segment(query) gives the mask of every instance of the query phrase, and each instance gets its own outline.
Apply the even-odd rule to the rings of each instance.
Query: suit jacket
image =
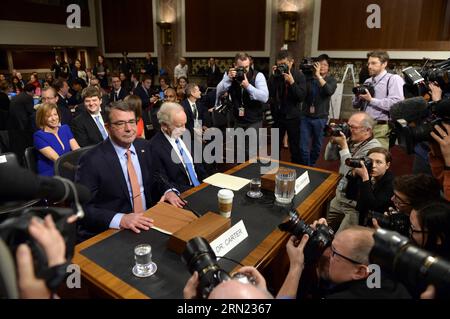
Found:
[[[72,114],[68,106],[68,102],[65,98],[58,94],[58,98],[57,105],[59,110],[61,114],[61,124],[66,124],[70,126],[72,121]]]
[[[140,97],[142,101],[142,110],[146,110],[149,107],[151,94],[151,90],[146,90],[142,85],[138,85],[134,90],[134,95],[136,95]]]
[[[154,165],[156,173],[161,175],[169,181],[171,188],[176,188],[178,191],[183,192],[193,187],[190,183],[189,177],[182,163],[174,163],[171,157],[171,153],[173,149],[170,143],[161,131],[158,131],[150,141],[151,147],[152,161]],[[194,163],[194,168],[198,179],[200,183],[206,177],[206,172],[202,164],[198,164]],[[191,155],[194,158],[193,152]]]
[[[85,110],[72,121],[71,129],[74,136],[81,148],[82,147],[98,144],[103,141],[102,135],[95,121],[92,117],[89,112]],[[101,114],[105,123],[105,114],[101,112]]]
[[[10,104],[10,108],[8,128],[11,130],[16,130],[27,131],[32,132],[33,126],[32,120],[34,119],[34,106],[33,97],[23,92],[18,95],[12,98]]]
[[[132,212],[132,206],[127,185],[120,163],[119,159],[109,138],[95,146],[80,158],[80,166],[76,174],[75,181],[87,187],[92,194],[92,198],[84,207],[86,215],[81,221],[79,227],[79,234],[81,238],[86,239],[92,236],[108,229],[113,217],[118,213],[128,213]],[[142,173],[146,203],[148,208],[154,204],[153,198],[159,199],[159,197],[163,192],[154,181],[152,160],[148,141],[139,139],[136,139],[133,144],[136,150]]]
[[[181,102],[181,105],[184,109],[187,117],[187,121],[185,126],[187,130],[189,130],[191,134],[191,137],[194,137],[194,115],[191,108],[189,101],[186,99]],[[198,120],[199,120],[203,121],[204,114],[203,113],[204,111],[200,100],[197,100],[195,104],[197,108],[198,116]]]
[[[121,91],[120,89],[118,96],[118,100],[124,100],[124,99],[128,94],[128,93],[125,88],[121,87]],[[109,95],[109,100],[110,102],[114,102],[115,101],[114,98],[115,91],[116,90],[112,89],[110,94]]]

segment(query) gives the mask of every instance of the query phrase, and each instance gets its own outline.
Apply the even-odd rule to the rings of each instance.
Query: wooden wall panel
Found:
[[[446,25],[447,13],[450,0],[356,0],[322,0],[320,20],[319,45],[319,50],[367,50],[376,49],[407,50],[450,50],[450,41],[446,44],[435,42],[449,39],[450,34],[443,34]],[[367,18],[370,14],[365,11],[370,4],[378,4],[381,8],[381,29],[368,29],[366,22]]]
[[[69,13],[66,13],[66,9],[69,4],[79,4],[81,11],[81,26],[90,26],[90,21],[88,0],[56,0],[51,1],[41,0],[37,1],[31,0],[1,0],[0,20],[6,20],[56,24],[61,24],[65,25]]]
[[[55,52],[51,51],[12,51],[13,64],[15,69],[29,69],[33,70],[38,69],[50,69],[51,65],[55,62]]]
[[[266,5],[266,0],[232,0],[222,1],[200,0],[185,0],[186,11],[185,18],[186,42],[186,52],[213,51],[264,51],[265,43]]]
[[[153,17],[152,2],[155,0],[128,0],[124,1],[118,0],[102,0],[103,34],[104,34],[105,48],[106,53],[119,53],[123,51],[134,52],[154,52],[153,22]]]

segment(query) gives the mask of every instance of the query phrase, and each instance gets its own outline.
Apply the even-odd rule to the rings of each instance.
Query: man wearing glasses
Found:
[[[345,135],[341,132],[339,137],[332,137],[325,150],[325,160],[336,160],[340,158],[340,164],[339,173],[343,176],[338,185],[335,198],[331,201],[329,213],[327,217],[328,222],[332,228],[342,230],[352,225],[358,225],[359,221],[359,214],[356,209],[357,201],[352,199],[347,198],[346,194],[348,183],[347,175],[352,169],[344,163],[347,158],[358,158],[365,157],[370,149],[381,146],[380,142],[373,137],[373,133],[374,121],[366,112],[357,112],[351,116],[348,122],[351,132],[351,136],[347,139]],[[339,227],[339,219],[343,219],[342,220]]]
[[[121,101],[112,104],[107,110],[105,126],[109,137],[86,153],[80,160],[80,166],[76,176],[76,181],[84,185],[90,189],[93,198],[85,207],[86,216],[80,223],[79,239],[86,239],[109,228],[118,229],[129,229],[137,233],[152,227],[153,220],[144,216],[143,212],[159,200],[159,195],[164,194],[161,199],[167,201],[176,207],[181,207],[185,204],[176,196],[173,189],[167,189],[155,182],[153,178],[154,174],[148,140],[136,139],[137,124],[135,112],[125,103]]]
[[[399,299],[412,298],[404,286],[392,280],[383,273],[381,275],[379,288],[370,288],[367,282],[368,277],[372,273],[369,269],[369,255],[374,245],[374,241],[373,236],[374,230],[369,228],[358,226],[353,226],[336,234],[336,235],[330,247],[325,250],[322,258],[328,259],[328,263],[322,262],[323,268],[319,272],[323,278],[331,283],[331,288],[324,292],[322,296],[328,299],[374,299],[378,298],[385,299]],[[304,252],[303,251],[307,243],[307,235],[304,236],[299,244],[297,238],[293,236],[287,243],[286,247],[290,261],[290,268],[287,276],[276,298],[296,298],[298,285],[303,271]],[[324,223],[323,219],[318,223]],[[312,225],[314,227],[317,222]]]

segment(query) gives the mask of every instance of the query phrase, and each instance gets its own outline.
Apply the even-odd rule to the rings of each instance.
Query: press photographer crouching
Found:
[[[207,241],[203,238],[199,237],[195,237],[188,242],[182,256],[182,260],[184,261],[192,275],[184,287],[183,294],[185,299],[192,299],[196,298],[205,299],[272,299],[273,297],[267,290],[265,278],[253,267],[245,266],[239,269],[239,271],[231,275],[219,266],[216,255]]]
[[[360,159],[348,159],[347,163],[350,167],[354,167],[353,171],[357,180],[355,184],[357,195],[357,204],[356,208],[359,213],[359,225],[367,226],[367,214],[369,211],[384,212],[388,211],[390,207],[394,206],[391,200],[394,193],[393,188],[394,175],[389,169],[392,161],[392,157],[389,151],[382,147],[377,147],[372,149],[367,153],[367,157]]]
[[[356,208],[357,203],[356,198],[347,198],[347,192],[348,181],[347,176],[353,169],[346,164],[346,160],[350,158],[358,158],[365,157],[370,149],[381,146],[377,139],[373,138],[373,133],[374,121],[366,112],[357,112],[351,116],[348,122],[348,129],[344,126],[340,128],[341,132],[337,131],[338,134],[330,133],[333,135],[330,139],[325,151],[325,160],[335,160],[340,159],[339,173],[343,176],[338,185],[336,192],[336,197],[330,202],[330,209],[327,218],[328,224],[335,230],[337,229],[342,230],[352,225],[357,225],[359,222],[359,214]],[[326,127],[325,130],[331,130]]]
[[[367,279],[371,273],[369,269],[369,254],[374,244],[373,234],[374,230],[359,226],[352,226],[336,234],[328,244],[316,267],[316,273],[322,282],[327,280],[328,284],[325,289],[321,289],[316,297],[330,299],[368,299],[381,298],[398,299],[411,298],[405,287],[386,276],[381,276],[380,288],[371,289],[367,283]],[[306,247],[308,247],[309,235],[300,233],[301,241],[299,236],[292,236],[286,246],[290,262],[290,268],[287,276],[276,298],[296,298],[299,282],[302,276],[305,265],[304,261],[308,255]],[[324,219],[312,223],[310,227],[316,229],[316,226],[327,227]]]

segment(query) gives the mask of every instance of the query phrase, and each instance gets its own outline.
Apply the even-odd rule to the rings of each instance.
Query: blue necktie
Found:
[[[194,171],[194,167],[186,153],[184,151],[180,143],[179,144],[179,139],[176,139],[176,143],[178,147],[180,153],[189,175],[189,177],[193,185],[196,186],[200,185],[200,184],[196,176]]]
[[[108,137],[108,135],[106,131],[100,121],[100,117],[99,116],[95,116],[95,121],[99,129],[104,140]]]

